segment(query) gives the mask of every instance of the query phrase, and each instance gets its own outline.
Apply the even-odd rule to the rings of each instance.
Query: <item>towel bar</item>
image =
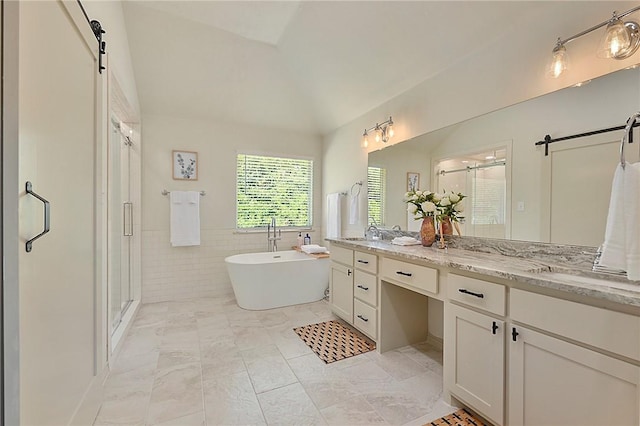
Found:
[[[170,191],[168,191],[165,189],[164,188],[161,192],[162,195],[166,195],[170,194]],[[207,193],[203,190],[199,192],[201,196],[205,196],[206,194]]]

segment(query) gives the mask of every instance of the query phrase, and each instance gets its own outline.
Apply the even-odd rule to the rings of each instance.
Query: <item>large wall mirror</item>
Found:
[[[468,195],[463,235],[594,246],[600,245],[603,239],[613,175],[619,160],[621,130],[550,144],[547,156],[543,146],[534,145],[546,135],[556,138],[622,125],[633,112],[640,110],[640,69],[628,69],[606,75],[581,86],[568,88],[478,117],[390,146],[369,153],[369,174],[377,178],[369,183],[370,192],[375,196],[377,223],[387,227],[400,225],[402,229],[417,230],[420,224],[407,214],[403,196],[407,189],[407,175],[419,176],[419,189],[432,191],[459,190]],[[626,147],[627,162],[639,161],[640,142]],[[637,133],[634,140],[640,141]]]

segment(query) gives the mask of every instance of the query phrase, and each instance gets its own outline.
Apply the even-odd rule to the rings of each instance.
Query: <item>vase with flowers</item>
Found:
[[[421,242],[423,246],[431,246],[435,240],[435,224],[434,222],[437,211],[437,207],[434,198],[434,193],[428,191],[412,190],[405,194],[404,200],[407,204],[407,209],[409,213],[413,214],[416,220],[422,219],[422,223],[420,231]]]
[[[458,225],[459,221],[464,218],[461,214],[464,210],[464,205],[462,201],[466,196],[461,193],[450,192],[448,193],[443,191],[443,194],[437,193],[434,194],[434,201],[436,205],[437,211],[436,219],[440,225],[440,235],[453,235],[453,231],[454,225],[458,235],[461,235],[460,229]]]

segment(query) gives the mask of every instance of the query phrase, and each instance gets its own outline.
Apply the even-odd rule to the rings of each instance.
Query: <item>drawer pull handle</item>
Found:
[[[357,287],[363,290],[367,291],[369,288],[367,287],[365,287],[361,285],[357,285]]]
[[[365,322],[368,322],[369,320],[361,315],[357,315],[358,318]]]
[[[412,276],[412,273],[408,273],[401,271],[396,271],[396,274],[405,276],[410,277]]]
[[[512,327],[512,339],[515,343],[517,341],[517,337],[519,334],[516,330],[516,328],[514,327]]]
[[[351,276],[352,272],[351,269],[348,269],[347,271],[347,275],[350,276]]]
[[[497,334],[497,331],[499,327],[498,326],[496,322],[497,321],[493,321],[492,328],[492,334]]]
[[[360,263],[365,264],[369,264],[369,262],[367,261],[358,259],[357,262]]]
[[[478,293],[474,292],[464,289],[460,289],[458,290],[461,294],[462,293],[474,296],[480,298],[484,298],[484,294],[482,293]]]

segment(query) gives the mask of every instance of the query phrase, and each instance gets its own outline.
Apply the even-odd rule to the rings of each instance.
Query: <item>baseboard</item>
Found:
[[[94,376],[71,420],[69,424],[72,425],[84,426],[93,424],[101,406],[104,394],[104,383],[108,374],[108,368],[105,366],[99,374]]]
[[[435,336],[431,334],[428,334],[427,338],[426,343],[440,350],[441,352],[443,349],[443,339]]]

